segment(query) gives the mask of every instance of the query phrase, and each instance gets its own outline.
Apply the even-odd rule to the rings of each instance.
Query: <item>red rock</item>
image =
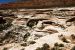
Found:
[[[53,7],[57,7],[70,6],[75,6],[75,0],[28,0],[30,1],[21,2],[11,3],[6,4],[2,4],[1,3],[0,8],[4,9],[7,8],[42,8]]]

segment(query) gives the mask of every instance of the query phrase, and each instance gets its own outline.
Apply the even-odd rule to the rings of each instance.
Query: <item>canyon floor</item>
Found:
[[[56,8],[58,7],[54,8],[40,9],[14,9],[0,10],[0,50],[75,50],[75,7],[70,7]]]

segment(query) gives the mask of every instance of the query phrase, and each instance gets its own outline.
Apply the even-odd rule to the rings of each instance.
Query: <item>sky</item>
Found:
[[[0,3],[4,3],[15,2],[27,1],[29,0],[0,0]]]
[[[17,0],[0,0],[0,3],[6,3],[11,2],[15,2]]]

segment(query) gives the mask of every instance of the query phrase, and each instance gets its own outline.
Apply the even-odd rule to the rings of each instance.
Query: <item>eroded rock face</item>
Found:
[[[36,9],[31,11],[31,10],[22,9],[24,10],[19,9],[21,10],[11,10],[11,13],[14,13],[15,16],[13,17],[7,17],[9,16],[4,17],[0,17],[0,24],[2,24],[2,27],[0,27],[1,28],[0,31],[0,50],[6,49],[11,50],[57,50],[55,49],[60,50],[69,50],[74,49],[75,43],[75,23],[74,25],[75,21],[74,12],[72,9],[74,9],[74,7],[72,8],[62,8],[46,9]],[[17,13],[21,13],[20,17],[18,17],[20,15],[16,13],[18,12],[17,11],[19,12]],[[4,12],[7,10],[3,10],[0,12]],[[69,13],[71,12],[73,11],[73,13]],[[16,15],[16,14],[18,15],[17,17]],[[69,9],[67,10],[64,9]],[[26,14],[27,12],[27,16]],[[62,10],[63,9],[65,10]]]

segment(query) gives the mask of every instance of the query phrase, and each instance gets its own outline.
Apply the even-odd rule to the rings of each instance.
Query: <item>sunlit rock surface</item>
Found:
[[[40,9],[19,9],[13,10],[15,9],[4,10],[0,10],[1,14],[0,12],[0,50],[54,50],[52,49],[57,50],[75,50],[75,7],[67,7],[63,8],[56,8]]]

